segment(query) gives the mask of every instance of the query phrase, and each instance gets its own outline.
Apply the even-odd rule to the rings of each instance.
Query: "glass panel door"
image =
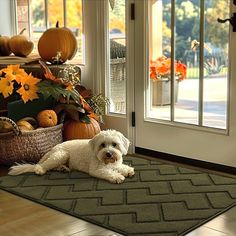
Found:
[[[222,25],[217,22],[217,17],[224,19],[230,15],[229,8],[230,0],[211,0],[207,1],[193,0],[181,0],[177,1],[165,0],[148,0],[149,22],[149,74],[147,83],[149,91],[147,94],[147,105],[146,116],[149,118],[215,128],[226,129],[227,125],[228,74],[228,67],[229,27]]]
[[[136,3],[135,36],[135,115],[136,119],[135,134],[135,146],[136,152],[147,153],[147,149],[155,151],[198,160],[232,166],[236,166],[235,154],[236,150],[236,90],[236,82],[235,78],[236,72],[236,43],[236,33],[232,31],[232,27],[228,22],[221,24],[217,22],[217,18],[226,19],[232,16],[230,10],[235,8],[233,1],[225,0],[137,0]]]

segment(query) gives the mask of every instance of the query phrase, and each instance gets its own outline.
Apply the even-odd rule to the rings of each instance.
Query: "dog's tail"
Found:
[[[16,163],[16,165],[11,167],[10,166],[10,171],[7,173],[10,175],[19,175],[23,173],[31,172],[35,172],[35,168],[37,164],[22,164]]]

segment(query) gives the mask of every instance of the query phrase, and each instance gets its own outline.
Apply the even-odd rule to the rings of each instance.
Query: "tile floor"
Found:
[[[226,212],[208,222],[195,230],[186,235],[187,236],[235,236],[236,234],[236,206]]]

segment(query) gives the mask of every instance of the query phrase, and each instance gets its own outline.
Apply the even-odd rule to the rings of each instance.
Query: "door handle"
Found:
[[[227,23],[225,22],[229,21],[233,28],[233,32],[236,32],[236,13],[233,13],[233,16],[231,18],[223,19],[218,18],[217,21],[220,23]]]

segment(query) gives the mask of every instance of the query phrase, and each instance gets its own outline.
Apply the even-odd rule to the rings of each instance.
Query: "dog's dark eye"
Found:
[[[117,145],[117,144],[113,142],[112,145],[114,147],[118,146]]]
[[[106,145],[105,143],[102,143],[100,146],[104,148]]]

